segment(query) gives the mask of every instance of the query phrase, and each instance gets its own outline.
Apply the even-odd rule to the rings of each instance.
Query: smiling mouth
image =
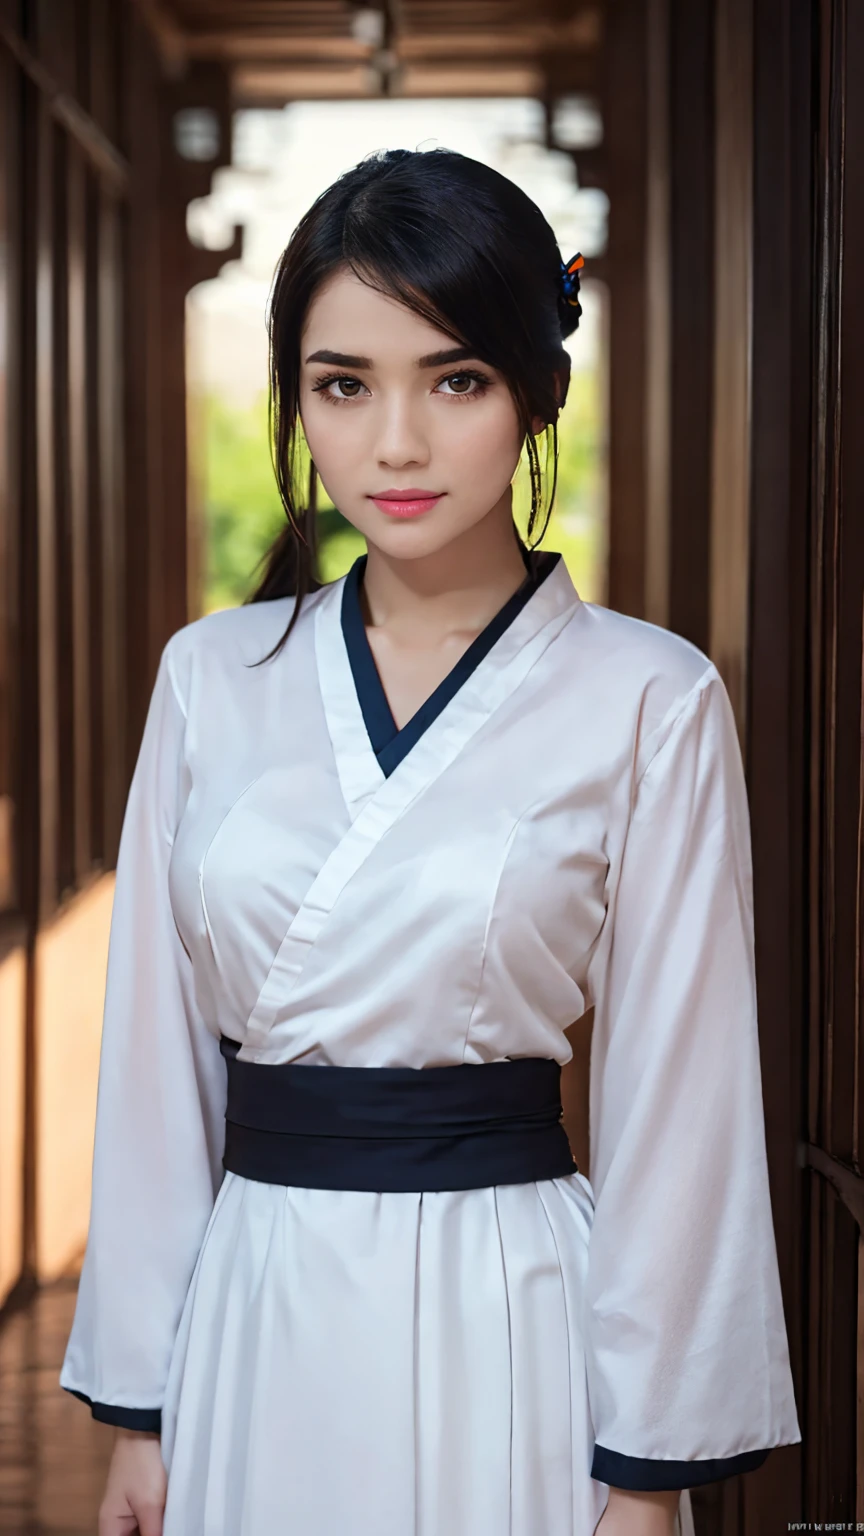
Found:
[[[415,488],[407,488],[403,490],[391,489],[369,498],[386,514],[392,517],[404,518],[416,516],[428,511],[447,493],[435,493]]]

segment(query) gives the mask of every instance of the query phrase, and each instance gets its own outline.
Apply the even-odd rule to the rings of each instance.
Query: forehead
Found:
[[[321,349],[360,354],[374,358],[403,354],[408,360],[440,348],[454,345],[452,336],[416,314],[398,301],[363,282],[348,270],[341,270],[331,276],[315,294],[308,309],[302,334],[303,355]]]

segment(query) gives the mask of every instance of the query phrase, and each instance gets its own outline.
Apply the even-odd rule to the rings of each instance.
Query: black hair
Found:
[[[557,420],[571,366],[562,342],[579,324],[578,275],[566,276],[553,230],[535,203],[510,180],[484,164],[448,149],[423,151],[391,150],[376,152],[339,177],[312,205],[299,223],[277,264],[268,313],[270,376],[269,423],[274,469],[288,523],[265,557],[265,572],[249,603],[293,595],[297,599],[287,630],[265,660],[282,648],[297,618],[305,595],[319,588],[316,535],[317,471],[302,455],[299,422],[300,341],[309,305],[322,283],[338,268],[347,266],[362,280],[410,308],[502,373],[516,403],[529,461],[532,502],[526,536],[531,540],[541,509],[545,476],[548,493],[542,538],[554,498],[557,469]],[[544,470],[530,420],[538,415],[547,424]],[[556,390],[556,374],[565,381],[560,400]]]

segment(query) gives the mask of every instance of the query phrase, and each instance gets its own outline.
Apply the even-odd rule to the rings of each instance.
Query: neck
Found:
[[[474,635],[480,632],[526,578],[525,565],[514,528],[509,496],[477,524],[432,554],[409,560],[399,560],[370,544],[361,592],[361,602],[367,626],[388,629],[395,637],[403,635],[407,644],[434,644],[453,635]]]

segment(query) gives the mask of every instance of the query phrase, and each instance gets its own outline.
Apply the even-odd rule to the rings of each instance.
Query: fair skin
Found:
[[[368,556],[363,591],[370,643],[397,726],[405,723],[524,579],[525,570],[511,530],[511,481],[522,447],[515,406],[502,376],[478,358],[442,361],[458,347],[453,339],[346,272],[329,280],[309,308],[301,349],[300,408],[305,434],[322,482],[341,513],[366,537]],[[443,493],[438,502],[417,517],[394,517],[371,500],[375,493],[404,488]],[[351,365],[317,360],[322,357],[352,358]]]
[[[164,1511],[167,1489],[167,1477],[161,1453],[159,1434],[117,1428],[114,1432],[115,1440],[104,1493],[98,1516],[98,1536],[162,1536]]]
[[[369,552],[362,591],[369,642],[398,729],[406,723],[525,578],[525,569],[512,532],[511,483],[523,444],[516,407],[504,378],[481,359],[454,352],[454,339],[345,271],[332,275],[311,303],[301,341],[300,410],[306,438],[323,484],[341,513],[364,535]],[[161,1536],[166,1483],[158,1436],[118,1429],[99,1521],[99,1536]],[[612,1488],[595,1536],[672,1536],[679,1493],[629,1493]],[[415,506],[415,515],[396,516],[398,502],[378,503],[381,492],[432,492],[437,499]]]

